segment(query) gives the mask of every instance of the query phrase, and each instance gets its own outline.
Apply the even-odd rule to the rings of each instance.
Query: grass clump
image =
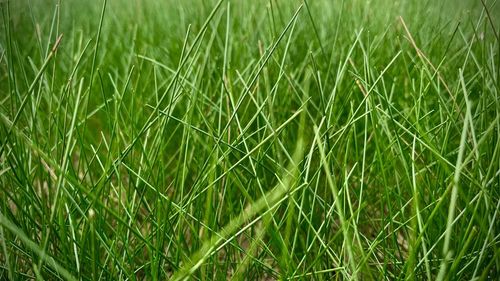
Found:
[[[255,1],[123,1],[6,1],[0,3],[2,30],[0,38],[0,279],[99,280],[277,280],[416,280],[495,280],[499,275],[500,146],[500,74],[499,5],[494,1],[306,1],[259,0]]]

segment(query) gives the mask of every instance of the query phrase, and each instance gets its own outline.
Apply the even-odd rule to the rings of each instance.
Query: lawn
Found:
[[[476,280],[499,280],[500,266],[500,2],[492,0],[424,0],[420,1],[366,0],[161,0],[0,0],[0,280]]]

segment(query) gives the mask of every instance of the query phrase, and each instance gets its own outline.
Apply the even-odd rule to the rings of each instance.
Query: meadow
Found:
[[[421,1],[365,0],[164,0],[15,0],[1,0],[0,9],[0,280],[498,280],[500,273],[500,6],[497,0],[425,0]]]

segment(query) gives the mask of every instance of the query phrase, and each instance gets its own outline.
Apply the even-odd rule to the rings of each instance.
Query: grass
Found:
[[[500,5],[495,1],[347,1],[341,0],[171,1],[136,0],[56,1],[0,1],[1,18],[0,53],[0,279],[21,280],[227,280],[496,280],[500,275],[500,97]]]

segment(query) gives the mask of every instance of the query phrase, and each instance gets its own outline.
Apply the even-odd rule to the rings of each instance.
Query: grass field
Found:
[[[498,280],[500,273],[500,2],[489,0],[394,1],[390,0],[239,0],[203,1],[103,0],[1,0],[0,45],[0,280],[30,280]]]

